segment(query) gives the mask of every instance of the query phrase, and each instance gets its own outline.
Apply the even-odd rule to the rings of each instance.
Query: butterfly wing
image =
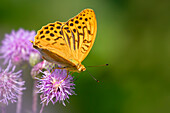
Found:
[[[40,51],[45,59],[51,62],[60,64],[64,64],[64,66],[73,67],[84,60],[90,51],[93,45],[96,35],[97,28],[97,24],[95,14],[93,10],[91,9],[85,9],[76,16],[64,23],[65,22],[59,22],[51,23],[45,26],[44,26],[38,31],[36,37],[35,35],[34,47]]]
[[[72,18],[68,21],[62,27],[63,35],[67,41],[67,45],[69,45],[69,47],[73,54],[75,59],[76,60],[81,63],[86,57],[90,51],[92,47],[95,40],[97,29],[97,23],[94,11],[91,9],[85,9],[76,16]]]
[[[69,59],[74,59],[72,52],[68,46],[64,37],[63,36],[63,30],[62,32],[61,27],[66,23],[60,22],[54,22],[56,23],[51,23],[45,26],[44,26],[38,31],[36,36],[35,37],[34,43],[34,47],[39,50],[42,54],[43,58],[51,62],[60,64],[61,63],[66,65],[70,63]]]

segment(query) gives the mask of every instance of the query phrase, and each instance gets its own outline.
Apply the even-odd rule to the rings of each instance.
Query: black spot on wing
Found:
[[[40,37],[41,39],[45,37],[44,35]]]
[[[55,24],[51,24],[48,26],[53,26],[54,28]]]
[[[63,35],[63,32],[62,31],[58,32],[61,34],[59,35]]]
[[[89,48],[89,45],[84,45],[88,48]]]
[[[83,39],[83,43],[91,43],[93,41],[91,40],[89,41],[85,39],[84,41]]]
[[[51,27],[50,30],[53,30],[53,27]]]
[[[47,41],[50,41],[50,38],[46,38]]]
[[[67,30],[68,33],[70,33],[70,30]]]
[[[60,22],[57,22],[57,24],[62,25]]]
[[[54,39],[55,41],[63,37],[58,37]]]
[[[42,34],[44,32],[42,31],[39,33]]]
[[[58,42],[53,42],[52,45],[56,44]]]
[[[73,29],[74,33],[76,32],[76,29]]]
[[[70,26],[73,26],[73,23],[70,23]]]
[[[47,27],[44,27],[44,29],[48,29],[48,25]]]
[[[83,36],[84,34],[85,33],[80,33],[78,34]]]
[[[60,29],[60,26],[55,27],[58,29]]]
[[[50,36],[54,37],[54,34],[52,33],[50,33]]]
[[[91,36],[91,31],[89,30],[88,31],[88,32]]]
[[[81,29],[81,26],[78,26],[78,29]]]
[[[70,28],[66,27],[64,29],[68,30]]]
[[[66,45],[64,43],[60,43],[60,45]]]
[[[77,24],[80,22],[77,20],[74,22]]]
[[[50,33],[48,32],[50,31],[46,31],[46,34]]]
[[[87,51],[84,47],[80,47],[86,52]]]

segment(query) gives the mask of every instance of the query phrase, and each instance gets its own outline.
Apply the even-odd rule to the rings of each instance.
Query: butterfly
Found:
[[[42,58],[48,61],[49,62],[59,65],[65,69],[69,71],[76,72],[81,72],[86,70],[85,66],[80,63],[86,58],[86,57],[90,51],[94,43],[96,35],[97,29],[97,23],[95,14],[93,10],[91,9],[84,9],[84,10],[74,17],[70,19],[66,22],[61,22],[57,21],[53,23],[48,23],[50,24],[43,26],[38,32],[37,30],[37,34],[34,39],[33,46],[36,49],[42,54]]]

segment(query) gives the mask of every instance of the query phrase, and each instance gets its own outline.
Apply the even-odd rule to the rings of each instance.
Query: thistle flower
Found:
[[[0,54],[3,54],[0,57],[0,58],[4,58],[4,64],[8,64],[6,63],[10,60],[15,64],[19,64],[23,61],[29,61],[29,60],[31,53],[38,53],[38,51],[33,48],[31,43],[30,40],[33,40],[35,35],[36,35],[35,31],[28,31],[23,29],[19,29],[19,30],[15,32],[16,31],[12,30],[11,34],[5,34],[5,37],[3,41],[2,39],[2,46],[0,48]]]
[[[23,86],[25,82],[26,81],[20,81],[22,80],[21,77],[22,74],[21,73],[22,71],[21,70],[17,72],[14,72],[16,67],[14,66],[12,66],[11,62],[11,60],[8,64],[7,68],[4,70],[0,68],[0,102],[1,102],[8,105],[8,101],[11,101],[11,103],[17,102],[17,100],[20,94],[21,95],[23,93],[21,92],[27,88],[24,87]]]
[[[69,95],[72,95],[76,93],[73,91],[75,83],[74,85],[73,81],[73,77],[70,75],[69,74],[67,78],[66,79],[67,73],[67,71],[65,70],[55,69],[52,73],[49,71],[42,72],[43,74],[43,75],[42,79],[39,79],[38,83],[37,88],[39,88],[38,94],[39,93],[43,93],[40,96],[42,102],[41,103],[48,105],[48,103],[51,101],[54,105],[57,101],[61,102],[65,106],[64,100],[69,101],[66,99],[69,99]]]
[[[34,79],[44,68],[45,70],[52,69],[55,65],[45,60],[43,60],[43,61],[37,64],[32,68],[31,73],[31,75]]]

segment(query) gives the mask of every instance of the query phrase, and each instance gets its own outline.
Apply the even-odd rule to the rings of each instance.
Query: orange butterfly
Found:
[[[61,22],[57,21],[54,23],[50,23],[47,25],[42,27],[37,33],[37,34],[34,39],[33,46],[36,49],[42,54],[42,58],[52,63],[58,64],[69,71],[78,72],[84,71],[87,69],[81,63],[86,57],[90,51],[92,47],[95,40],[97,29],[97,23],[94,11],[91,9],[85,9],[76,16],[70,19],[66,22]]]

